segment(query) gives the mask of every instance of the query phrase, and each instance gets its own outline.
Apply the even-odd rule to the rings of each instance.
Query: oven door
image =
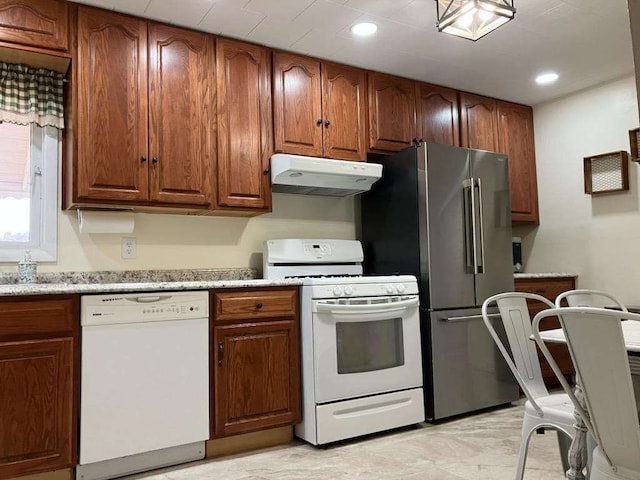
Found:
[[[318,300],[313,301],[314,362],[316,402],[322,403],[422,386],[422,373],[419,314],[419,300],[417,295],[389,297],[370,297]]]

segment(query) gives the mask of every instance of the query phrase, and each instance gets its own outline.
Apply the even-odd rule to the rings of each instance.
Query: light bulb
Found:
[[[457,20],[456,24],[462,28],[467,28],[472,25],[474,17],[475,10],[464,15]]]
[[[366,36],[374,34],[378,29],[377,24],[366,22],[356,24],[351,27],[351,32],[356,35],[361,36]]]
[[[542,85],[548,85],[555,82],[559,77],[558,73],[552,72],[549,72],[538,75],[535,80],[537,84]]]

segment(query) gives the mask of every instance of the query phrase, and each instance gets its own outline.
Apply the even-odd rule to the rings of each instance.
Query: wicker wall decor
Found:
[[[630,149],[631,155],[631,160],[635,162],[640,162],[640,127],[635,129],[629,130]]]
[[[626,151],[620,151],[586,157],[584,159],[584,182],[586,194],[596,194],[629,190],[629,183],[628,166],[629,156]]]

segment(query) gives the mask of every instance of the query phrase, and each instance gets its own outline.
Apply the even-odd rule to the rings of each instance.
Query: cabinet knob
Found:
[[[263,173],[264,174],[266,175],[270,173],[270,169],[268,168],[264,170]]]
[[[323,124],[323,120],[322,119],[318,119],[316,123],[319,126]]]
[[[327,121],[324,122],[325,127],[329,127],[330,123],[331,122],[327,120]]]
[[[155,164],[156,164],[160,161],[159,160],[157,157],[153,157],[152,159],[152,163]]]
[[[141,156],[140,161],[141,159],[142,164],[143,163],[147,162],[147,157],[145,156]]]
[[[257,303],[256,306],[256,308],[260,309],[263,308],[263,303]]]

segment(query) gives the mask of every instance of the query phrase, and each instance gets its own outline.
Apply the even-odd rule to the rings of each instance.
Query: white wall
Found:
[[[640,305],[640,214],[639,185],[640,165],[629,162],[630,188],[628,192],[592,196],[584,193],[583,170],[583,157],[597,154],[629,149],[628,130],[638,127],[638,111],[634,76],[615,81],[534,107],[538,190],[541,222],[539,228],[521,227],[514,229],[514,235],[523,237],[525,272],[573,272],[579,275],[578,284],[580,288],[594,288],[610,291],[627,303]]]
[[[76,212],[60,212],[58,231],[58,262],[39,265],[38,272],[67,271],[214,268],[252,267],[262,269],[262,244],[266,239],[291,237],[355,239],[354,198],[329,198],[295,195],[273,194],[273,213],[252,218],[153,214],[135,214],[135,229],[133,234],[79,234]],[[137,240],[137,259],[121,260],[121,236],[134,236]],[[2,272],[16,272],[17,265],[3,264],[0,268]]]

